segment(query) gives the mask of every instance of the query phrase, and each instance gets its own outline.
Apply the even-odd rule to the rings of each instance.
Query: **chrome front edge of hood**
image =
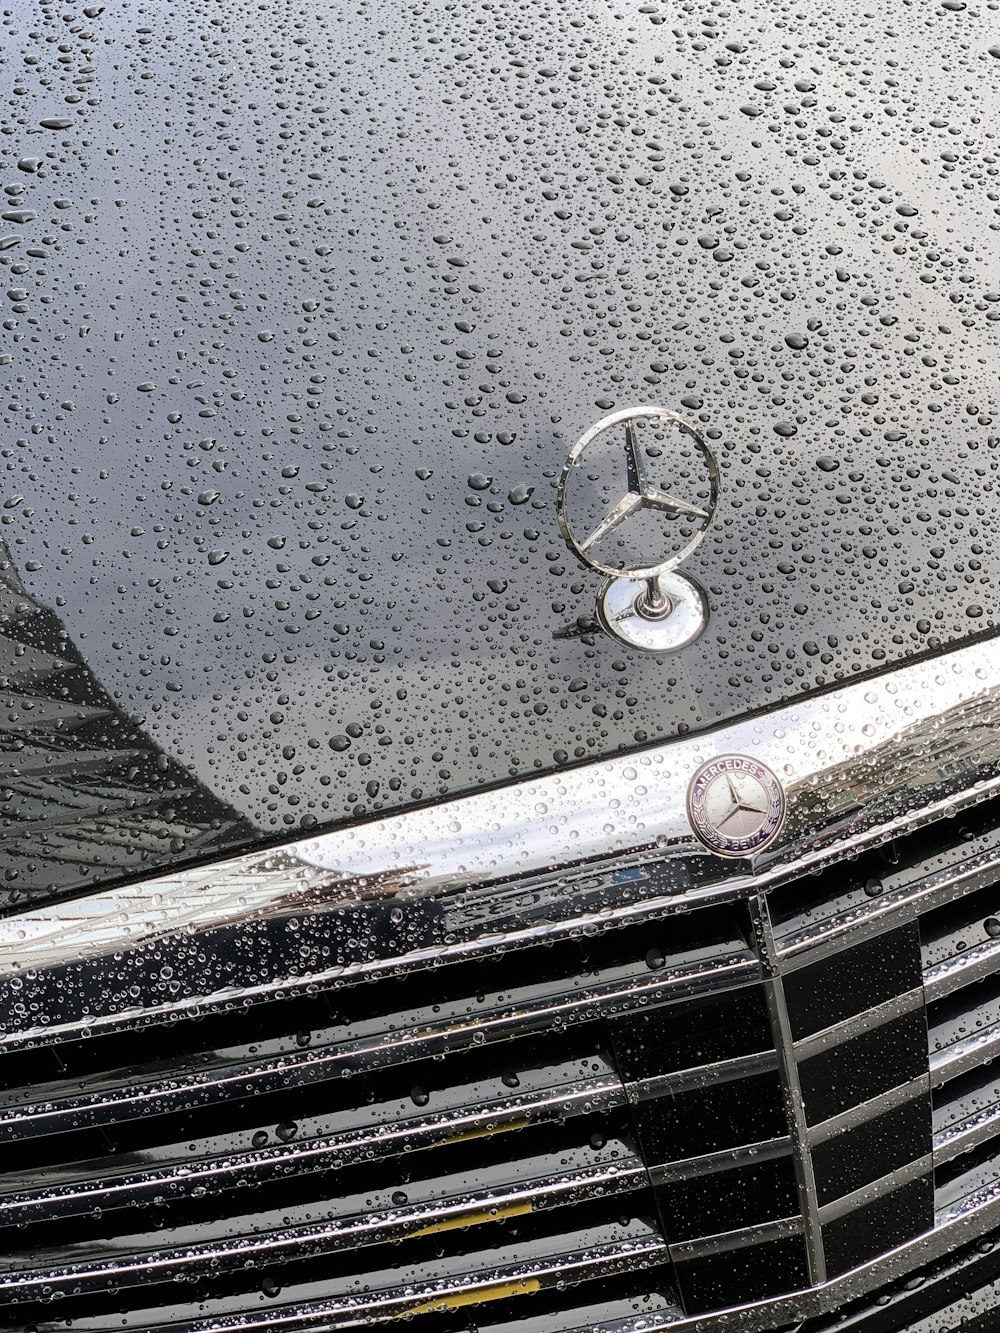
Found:
[[[153,1022],[175,1013],[224,1007],[388,969],[427,966],[429,960],[485,953],[544,935],[566,935],[755,894],[1000,792],[1000,639],[991,638],[690,739],[292,843],[12,916],[0,922],[0,982],[8,994],[0,1045],[22,1045],[111,1028],[143,1011]],[[756,859],[727,859],[710,853],[692,831],[686,798],[692,777],[706,761],[727,753],[747,756],[770,767],[784,788],[788,814],[778,838]],[[244,933],[252,922],[259,936],[251,949]]]

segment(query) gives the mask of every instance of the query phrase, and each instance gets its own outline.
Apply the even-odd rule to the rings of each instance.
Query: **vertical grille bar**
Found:
[[[826,1281],[826,1263],[814,1167],[808,1143],[808,1134],[790,1021],[779,960],[766,898],[762,895],[751,898],[748,905],[752,932],[764,973],[764,995],[772,1028],[792,1145],[792,1155],[801,1212],[809,1277],[812,1285]]]

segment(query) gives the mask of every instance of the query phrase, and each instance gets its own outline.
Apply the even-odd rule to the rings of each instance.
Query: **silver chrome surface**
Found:
[[[657,1183],[699,1178],[743,1160],[791,1155],[802,1214],[669,1245],[653,1231],[553,1233],[551,1252],[530,1258],[511,1251],[445,1271],[420,1270],[418,1297],[400,1283],[364,1291],[351,1279],[336,1298],[237,1314],[232,1328],[334,1327],[541,1290],[567,1272],[587,1280],[653,1263],[751,1248],[770,1235],[805,1233],[811,1287],[711,1315],[684,1317],[673,1305],[643,1316],[645,1328],[701,1333],[759,1329],[829,1309],[998,1226],[1000,1183],[962,1175],[938,1199],[934,1229],[837,1279],[826,1280],[822,1226],[929,1174],[932,1160],[925,1154],[821,1205],[811,1162],[817,1146],[927,1092],[927,1072],[811,1127],[804,1117],[797,1063],[857,1038],[989,975],[994,941],[949,956],[962,899],[1000,878],[1000,855],[983,840],[928,868],[921,861],[889,891],[844,904],[835,885],[820,911],[776,923],[767,889],[1000,792],[1000,658],[995,640],[716,733],[420,813],[434,852],[420,861],[417,816],[405,816],[260,855],[7,920],[3,948],[13,1019],[3,1038],[8,1049],[253,1000],[451,956],[475,957],[519,941],[598,931],[610,922],[660,918],[713,903],[747,899],[755,939],[715,938],[648,972],[614,963],[580,976],[512,979],[509,992],[477,997],[477,1006],[369,1015],[350,1027],[317,1032],[308,1052],[215,1053],[208,1067],[117,1071],[91,1086],[59,1081],[0,1101],[0,1138],[7,1142],[139,1119],[151,1105],[161,1112],[313,1081],[477,1046],[715,989],[764,983],[775,1047],[627,1083],[598,1049],[524,1072],[516,1092],[485,1082],[455,1082],[426,1110],[388,1102],[325,1114],[298,1141],[250,1151],[204,1139],[195,1158],[180,1141],[130,1156],[71,1163],[43,1182],[14,1167],[0,1196],[0,1219],[15,1224],[185,1197],[188,1191],[266,1182],[288,1172],[326,1171],[462,1142],[645,1104],[655,1097],[777,1069],[786,1093],[788,1134],[733,1150],[667,1161],[652,1174]],[[520,1209],[528,1194],[571,1211],[593,1189],[627,1198],[650,1178],[627,1142],[616,1158],[554,1170],[540,1157],[518,1175],[516,1143],[494,1179],[471,1186],[454,1176],[395,1210],[342,1208],[319,1224],[285,1220],[222,1240],[133,1238],[119,1253],[31,1258],[0,1282],[12,1295],[99,1288],[107,1277],[140,1285],[151,1267],[167,1278],[284,1253],[331,1253],[476,1223],[486,1209]],[[798,968],[938,909],[935,963],[923,965],[924,983],[794,1040],[782,987]],[[390,933],[371,957],[268,977],[258,984],[211,988],[214,932],[270,921],[301,943],[300,922],[337,922],[344,911],[357,932],[369,917],[385,926],[390,912],[443,926],[442,943],[393,954]],[[736,865],[708,853],[683,821],[686,785],[708,759],[733,752],[749,753],[781,775],[788,797],[788,820],[767,855]],[[999,1089],[972,1112],[961,1100],[935,1107],[934,1163],[942,1165],[994,1137],[1000,1124]],[[103,1008],[54,1027],[33,1025],[30,1000],[85,966],[106,981]],[[944,1023],[930,1078],[939,1087],[991,1060],[1000,1047],[991,1025],[954,1038]],[[158,961],[181,956],[193,943],[208,960],[201,991],[133,993],[148,949]],[[561,849],[557,871],[542,862],[544,836]],[[625,1333],[636,1325],[622,1320],[587,1326]],[[531,924],[504,927],[524,909]]]
[[[0,1273],[0,1299],[13,1294],[24,1301],[60,1291],[100,1290],[112,1278],[117,1285],[190,1277],[202,1270],[210,1272],[225,1264],[259,1264],[334,1252],[489,1223],[493,1218],[516,1216],[536,1210],[585,1202],[598,1194],[611,1197],[643,1188],[647,1180],[644,1164],[619,1143],[617,1154],[608,1153],[605,1164],[573,1166],[552,1159],[535,1161],[519,1157],[508,1165],[506,1178],[498,1180],[485,1171],[474,1187],[440,1197],[438,1191],[427,1190],[426,1198],[414,1199],[419,1190],[409,1186],[409,1204],[372,1211],[364,1194],[338,1201],[334,1216],[326,1221],[267,1229],[247,1218],[247,1233],[211,1242],[157,1245],[144,1235],[133,1247],[112,1246],[75,1263],[50,1264],[43,1255],[29,1268]]]
[[[651,653],[672,653],[692,642],[703,632],[708,622],[708,609],[705,594],[695,580],[671,570],[657,576],[644,586],[623,577],[606,581],[598,597],[598,618],[606,631],[632,647]],[[647,608],[652,588],[665,603],[665,613],[652,615]]]
[[[599,1011],[608,1017],[623,1009],[740,985],[759,974],[754,961],[734,953],[706,964],[673,965],[654,972],[574,987],[525,985],[505,1001],[490,995],[471,1015],[439,1005],[408,1015],[382,1014],[347,1031],[335,1024],[328,1033],[315,1032],[308,1047],[255,1055],[217,1053],[211,1063],[193,1069],[145,1072],[129,1069],[70,1091],[59,1083],[48,1097],[45,1088],[0,1093],[0,1143],[10,1143],[63,1131],[69,1126],[92,1127],[139,1118],[154,1108],[158,1114],[222,1102],[238,1088],[242,1095],[259,1095],[356,1075],[416,1058],[445,1055],[551,1029],[554,1024],[566,1027]],[[686,1073],[691,1080],[726,1076],[714,1066]],[[670,1076],[679,1086],[685,1074]],[[764,1057],[773,1062],[773,1050]]]
[[[814,1147],[839,1136],[872,1119],[923,1095],[926,1089],[927,1079],[926,1075],[902,1084],[867,1101],[851,1107],[810,1128],[808,1132],[808,1143]]]
[[[718,464],[702,432],[674,411],[654,405],[643,404],[610,413],[587,429],[571,448],[560,476],[557,491],[557,516],[561,532],[568,546],[583,563],[608,577],[647,581],[676,568],[700,545],[711,523],[718,501],[719,479]],[[617,426],[623,426],[627,488],[595,529],[581,539],[576,536],[568,512],[568,481],[592,443]],[[706,507],[666,493],[652,484],[647,475],[645,459],[636,439],[633,423],[639,420],[662,420],[691,439],[706,462],[711,495]],[[697,520],[698,526],[683,547],[671,556],[632,568],[612,564],[598,559],[591,551],[636,513],[647,508],[673,516]]]
[[[673,652],[698,637],[708,623],[707,601],[698,585],[675,573],[677,567],[700,545],[712,521],[718,503],[719,471],[717,460],[700,430],[671,410],[648,404],[612,412],[585,431],[568,453],[557,487],[557,518],[563,538],[580,561],[608,578],[598,597],[598,618],[606,631],[631,646],[648,652]],[[569,516],[568,482],[591,445],[616,426],[624,426],[627,489],[591,532],[579,539]],[[692,439],[706,462],[710,489],[707,507],[667,493],[649,482],[643,450],[635,437],[634,422],[641,420],[660,420]],[[645,508],[698,523],[681,550],[661,560],[626,569],[597,558],[593,550]]]
[[[590,1073],[582,1075],[579,1064],[538,1071],[533,1087],[524,1075],[518,1092],[498,1099],[484,1085],[449,1088],[443,1105],[426,1114],[401,1114],[399,1103],[378,1104],[318,1118],[313,1132],[274,1146],[236,1150],[223,1138],[212,1154],[192,1158],[184,1143],[132,1154],[122,1169],[119,1160],[106,1156],[68,1167],[56,1184],[38,1182],[36,1173],[8,1173],[0,1199],[0,1225],[21,1225],[31,1220],[76,1216],[100,1209],[138,1205],[187,1194],[193,1188],[209,1190],[216,1184],[253,1186],[295,1172],[335,1170],[469,1138],[515,1132],[528,1124],[560,1122],[571,1116],[625,1105],[625,1088],[607,1061],[595,1055]]]
[[[765,972],[764,993],[775,1043],[779,1074],[790,1132],[792,1155],[809,1279],[813,1286],[826,1280],[827,1272],[820,1218],[820,1208],[795,1048],[778,954],[775,945],[771,920],[766,900],[762,895],[750,900],[749,907],[751,920]]]
[[[155,1008],[160,1015],[245,1000],[451,957],[487,955],[500,945],[603,928],[610,922],[649,919],[753,894],[1000,792],[1000,643],[988,639],[875,679],[861,681],[718,731],[290,844],[13,916],[0,923],[0,976],[6,983],[3,1041],[53,1040],[58,1031],[99,1030],[124,1013]],[[735,862],[710,854],[692,831],[685,806],[686,785],[702,763],[727,752],[747,754],[776,772],[786,790],[787,816],[779,838],[755,859]],[[276,943],[272,975],[230,984],[214,939],[221,926],[267,920],[298,928],[285,959]],[[42,1023],[45,979],[85,959],[100,1006],[60,1024]],[[199,939],[206,959],[196,979],[155,989],[148,981],[144,950],[170,938],[188,950]],[[347,910],[362,941],[356,956],[331,957],[325,919]],[[870,904],[872,927],[900,904],[877,898]],[[948,870],[922,894],[949,893],[947,880],[972,872]],[[866,926],[854,918],[830,926],[830,948],[845,931]],[[384,927],[391,912],[402,922],[395,934]],[[798,945],[779,939],[783,956]]]

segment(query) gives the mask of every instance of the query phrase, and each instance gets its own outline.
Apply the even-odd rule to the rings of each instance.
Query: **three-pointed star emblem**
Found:
[[[706,523],[712,518],[709,511],[697,505],[671,495],[650,484],[647,478],[642,452],[638,446],[631,421],[625,421],[625,447],[627,468],[628,490],[616,503],[594,530],[580,544],[581,551],[588,551],[633,514],[645,508],[655,509],[673,516],[686,516],[699,519]]]
[[[743,813],[752,814],[766,815],[768,807],[766,801],[762,802],[762,796],[758,798],[756,804],[744,791],[742,792],[731,774],[726,774],[725,778],[730,799],[730,807],[726,814],[716,820],[716,828],[721,832],[728,823],[738,815]],[[760,789],[758,784],[752,783],[756,786]]]
[[[696,772],[688,789],[688,811],[693,831],[710,850],[718,855],[735,857],[756,854],[776,839],[784,823],[786,807],[785,794],[780,780],[772,770],[754,758],[739,754],[719,756],[705,762]]]

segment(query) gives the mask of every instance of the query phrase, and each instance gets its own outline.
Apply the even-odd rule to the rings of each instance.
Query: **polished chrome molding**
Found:
[[[649,1180],[655,1186],[699,1178],[703,1176],[730,1171],[735,1167],[774,1160],[790,1154],[792,1143],[790,1136],[786,1135],[780,1137],[758,1142],[741,1147],[720,1150],[696,1157],[683,1159],[660,1165],[652,1165],[648,1168]]]
[[[926,1095],[928,1084],[928,1076],[923,1074],[890,1090],[879,1094],[865,1102],[853,1106],[808,1129],[808,1142],[812,1148],[859,1127],[865,1123],[920,1097]]]
[[[928,1003],[943,998],[1000,970],[1000,939],[988,939],[926,969],[924,973],[924,988]],[[1000,876],[1000,864],[996,872]]]
[[[757,978],[760,968],[752,961],[723,955],[719,959],[671,966],[651,973],[591,985],[514,988],[507,998],[468,1013],[450,1012],[375,1015],[359,1036],[336,1026],[314,1035],[308,1047],[253,1056],[244,1051],[229,1060],[219,1055],[205,1065],[165,1073],[158,1068],[122,1071],[116,1082],[104,1077],[96,1088],[55,1086],[0,1092],[0,1143],[7,1144],[73,1129],[91,1128],[135,1120],[153,1111],[157,1114],[212,1105],[234,1096],[255,1096],[365,1073],[414,1060],[453,1054],[461,1051],[591,1020],[597,1011],[605,1018],[623,1010],[714,989],[734,987]],[[725,1078],[725,1071],[690,1071],[691,1079]]]
[[[1000,1104],[993,1104],[972,1115],[948,1125],[934,1134],[933,1154],[935,1165],[941,1165],[977,1148],[985,1143],[1000,1137]]]
[[[674,1243],[669,1246],[671,1260],[683,1262],[762,1245],[783,1238],[803,1234],[803,1217],[796,1216],[761,1223],[703,1237]]]
[[[655,1076],[626,1085],[629,1098],[635,1104],[677,1095],[686,1091],[734,1082],[762,1073],[777,1070],[779,1057],[773,1048],[767,1050]]]
[[[27,1185],[19,1185],[16,1171],[7,1178],[8,1187],[0,1196],[0,1226],[73,1216],[188,1196],[192,1190],[212,1191],[248,1187],[295,1173],[336,1170],[465,1140],[513,1132],[535,1124],[561,1122],[570,1117],[621,1108],[627,1103],[624,1086],[609,1062],[595,1055],[587,1061],[593,1072],[582,1078],[579,1062],[537,1071],[530,1087],[527,1071],[521,1075],[522,1087],[514,1094],[498,1098],[482,1085],[449,1088],[444,1106],[400,1119],[398,1103],[348,1109],[339,1117],[345,1126],[268,1147],[229,1151],[192,1159],[184,1155],[184,1144],[177,1145],[174,1155],[166,1158],[154,1150],[144,1170],[142,1153],[129,1154],[124,1170],[110,1157],[77,1164],[60,1174],[57,1183],[40,1182],[36,1173],[29,1173]]]
[[[930,1069],[932,1086],[938,1087],[972,1070],[995,1060],[1000,1053],[1000,1024],[995,1024],[972,1032],[936,1050],[932,1050],[930,1057]]]
[[[921,1009],[924,1003],[923,987],[918,986],[908,992],[891,998],[826,1028],[793,1042],[794,1052],[797,1060],[803,1060],[854,1039],[905,1014]]]
[[[0,978],[8,986],[3,1042],[52,1041],[140,1020],[227,1005],[459,957],[474,957],[548,938],[674,913],[755,894],[1000,792],[1000,641],[993,638],[815,695],[739,724],[628,755],[302,840],[278,851],[264,851],[8,917],[0,925]],[[690,775],[716,754],[746,753],[776,772],[786,791],[788,814],[780,839],[755,861],[733,862],[711,855],[692,833],[684,805]],[[268,976],[230,981],[224,966],[229,928],[269,922],[278,936],[300,927],[294,940],[274,941],[274,968]],[[196,978],[168,986],[149,985],[146,963],[149,947],[171,940],[198,942],[206,960]],[[102,1005],[53,1023],[47,985],[78,965],[87,969],[87,987]],[[331,959],[330,929],[347,912],[357,946]],[[889,902],[872,904],[875,914],[895,909]]]
[[[867,1183],[851,1193],[830,1201],[820,1208],[819,1215],[823,1224],[842,1218],[859,1210],[874,1200],[891,1194],[905,1185],[922,1179],[929,1180],[933,1162],[929,1154],[904,1165],[873,1182]]]
[[[767,899],[761,894],[749,900],[750,920],[765,971],[764,996],[773,1036],[792,1150],[792,1158],[809,1281],[814,1286],[825,1281],[827,1274],[818,1192],[799,1073],[797,1055]]]
[[[59,1294],[101,1291],[112,1280],[116,1287],[174,1280],[188,1281],[201,1274],[333,1253],[486,1224],[502,1219],[588,1202],[598,1194],[608,1198],[641,1190],[649,1184],[645,1166],[623,1143],[617,1143],[618,1154],[600,1164],[566,1169],[550,1159],[517,1159],[510,1164],[508,1178],[495,1184],[442,1195],[430,1191],[425,1199],[386,1209],[371,1209],[363,1193],[340,1204],[329,1220],[266,1230],[248,1228],[246,1235],[198,1243],[158,1247],[145,1244],[110,1254],[88,1252],[80,1261],[45,1264],[0,1273],[0,1303],[45,1300]],[[412,1184],[407,1191],[410,1196],[417,1192]]]
[[[345,1283],[343,1293],[301,1306],[277,1305],[211,1316],[207,1302],[199,1304],[196,1317],[179,1319],[168,1325],[172,1333],[317,1333],[421,1315],[447,1312],[570,1285],[648,1266],[667,1257],[667,1245],[652,1227],[637,1221],[629,1225],[605,1227],[580,1235],[555,1238],[554,1251],[541,1256],[523,1246],[485,1252],[479,1265],[444,1272],[429,1280],[414,1269],[391,1273],[391,1286],[361,1280]]]

